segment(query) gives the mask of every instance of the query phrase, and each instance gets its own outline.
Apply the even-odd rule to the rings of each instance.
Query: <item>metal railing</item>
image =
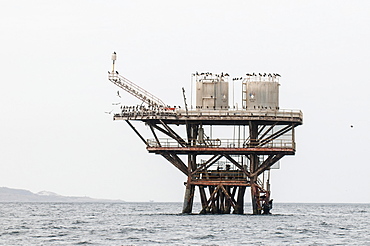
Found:
[[[298,110],[247,110],[233,109],[221,110],[217,109],[211,110],[200,109],[194,110],[188,110],[187,113],[185,109],[161,108],[132,107],[126,107],[126,109],[122,109],[120,113],[115,114],[115,116],[130,117],[162,116],[192,117],[221,117],[219,118],[228,117],[243,117],[260,118],[262,119],[268,117],[274,118],[297,119],[303,120],[303,115],[302,111]]]
[[[246,180],[248,179],[246,175],[246,174],[239,170],[233,170],[235,171],[229,170],[203,170],[196,173],[191,176],[192,180],[211,180],[209,181],[216,180]]]
[[[273,110],[263,109],[257,110],[235,109],[231,108],[226,110],[214,109],[203,109],[189,110],[187,115],[190,116],[239,116],[260,117],[260,116],[267,117],[265,116],[278,117],[299,118],[303,118],[303,114],[301,110]],[[186,114],[185,110],[181,109],[177,109],[175,112],[180,115],[185,114]]]
[[[209,148],[250,148],[248,147],[259,148],[291,148],[295,149],[295,144],[293,140],[281,139],[275,139],[271,140],[267,143],[262,145],[258,145],[258,142],[253,144],[255,146],[250,146],[249,142],[245,140],[239,139],[205,139],[201,142],[197,140],[187,141],[189,140],[184,139],[186,143],[191,143],[188,147],[195,147],[202,148],[200,147]],[[171,138],[159,138],[159,143],[154,139],[147,139],[148,147],[152,147],[156,148],[158,147],[173,148],[180,148],[183,146],[175,140]]]

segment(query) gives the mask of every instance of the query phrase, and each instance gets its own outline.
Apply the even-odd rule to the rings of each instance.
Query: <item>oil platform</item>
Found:
[[[270,170],[280,166],[279,160],[286,155],[294,155],[296,150],[295,137],[295,127],[303,124],[303,113],[299,110],[283,110],[279,108],[279,74],[248,74],[244,77],[235,78],[241,85],[240,97],[242,101],[239,105],[229,105],[229,82],[230,78],[229,74],[195,73],[192,77],[192,86],[195,90],[195,107],[187,105],[184,88],[184,107],[170,107],[160,99],[119,74],[115,69],[116,53],[112,53],[113,67],[108,76],[109,80],[122,89],[141,100],[141,106],[121,106],[120,112],[114,114],[114,120],[124,120],[144,143],[148,152],[161,155],[186,176],[183,213],[192,213],[194,194],[198,190],[202,207],[200,214],[211,213],[221,214],[228,213],[243,214],[246,189],[250,187],[251,200],[253,214],[269,214],[272,207],[272,202],[270,188]],[[133,122],[142,122],[148,126],[151,139],[147,139],[134,127]]]

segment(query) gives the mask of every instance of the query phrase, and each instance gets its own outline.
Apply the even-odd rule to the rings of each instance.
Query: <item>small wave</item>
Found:
[[[78,220],[75,221],[71,223],[74,224],[85,224],[89,222]]]
[[[1,235],[0,233],[1,236],[6,235],[17,235],[21,234],[21,231],[7,231],[3,232]]]
[[[307,229],[300,229],[299,228],[298,233],[303,234],[310,233],[311,231]]]
[[[127,228],[123,228],[119,230],[119,233],[126,234],[124,233],[133,232],[145,232],[154,233],[154,231],[146,228],[133,228],[129,227]]]
[[[139,241],[140,239],[141,238],[133,237],[129,237],[126,239],[130,240]]]
[[[86,241],[82,241],[75,244],[78,245],[88,245],[93,243]]]
[[[341,230],[351,230],[349,228],[341,227],[338,228]]]
[[[197,236],[193,237],[193,239],[202,240],[206,239],[210,239],[215,238],[215,236],[210,234],[209,235]]]

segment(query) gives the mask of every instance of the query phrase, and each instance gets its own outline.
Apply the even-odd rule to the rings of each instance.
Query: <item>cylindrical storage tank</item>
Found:
[[[209,78],[205,77],[196,81],[196,109],[228,109],[228,90],[229,86],[227,82],[222,79],[218,78]]]
[[[280,84],[278,82],[262,81],[247,81],[246,83],[245,90],[244,94],[246,95],[245,101],[245,105],[247,110],[259,109],[270,110],[279,110],[279,88]]]

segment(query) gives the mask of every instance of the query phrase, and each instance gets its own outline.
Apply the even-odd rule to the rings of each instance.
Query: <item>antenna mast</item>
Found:
[[[184,87],[182,87],[184,102],[185,107],[186,111],[187,116],[188,114],[188,109],[186,100],[185,91]]]

